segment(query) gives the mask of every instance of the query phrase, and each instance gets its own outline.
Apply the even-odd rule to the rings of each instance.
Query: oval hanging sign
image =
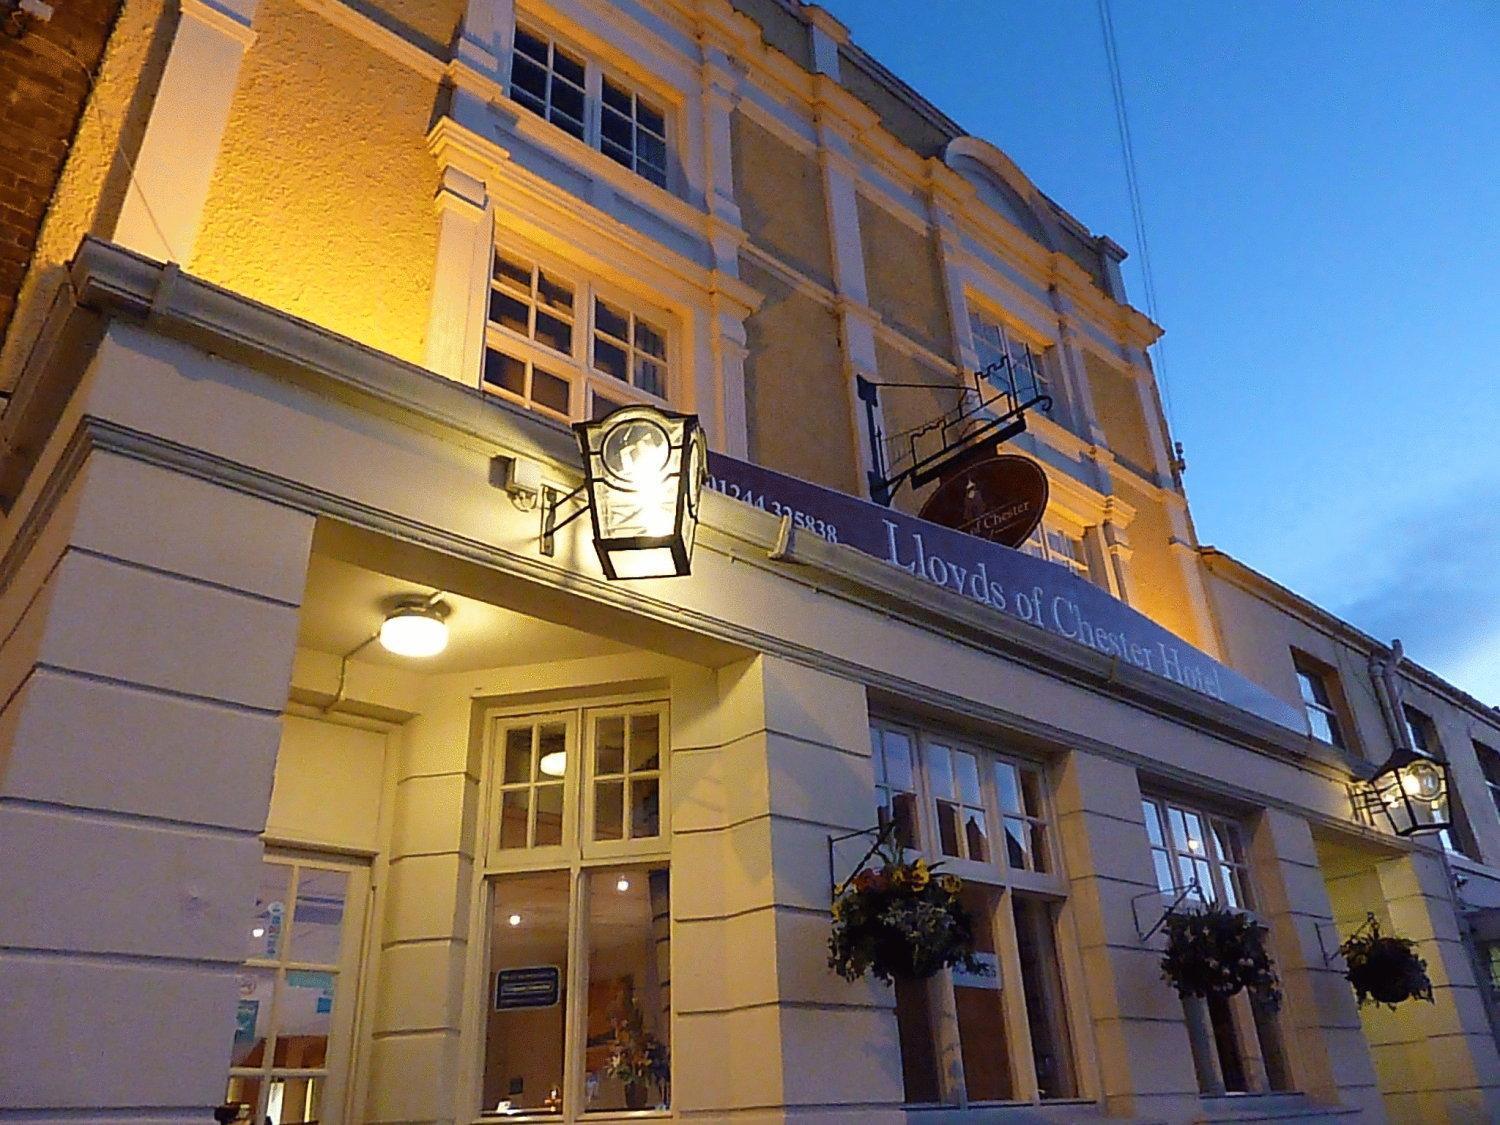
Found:
[[[921,508],[919,518],[1010,547],[1020,547],[1040,523],[1047,504],[1049,489],[1046,475],[1034,460],[1016,455],[1002,454],[973,463],[945,478]]]

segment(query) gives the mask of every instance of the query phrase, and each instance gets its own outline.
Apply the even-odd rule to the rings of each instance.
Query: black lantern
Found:
[[[1451,778],[1448,764],[1403,746],[1397,749],[1368,783],[1365,800],[1368,811],[1382,813],[1396,834],[1403,837],[1436,832],[1449,828],[1452,824],[1449,797]]]
[[[702,487],[707,473],[706,440],[696,416],[673,413],[646,406],[626,406],[599,420],[574,424],[584,462],[585,481],[570,497],[586,491],[596,548],[604,573],[609,579],[681,576],[689,573]],[[581,511],[558,523],[554,515],[559,500],[549,494],[544,501],[542,553],[552,554],[552,533],[579,515]]]

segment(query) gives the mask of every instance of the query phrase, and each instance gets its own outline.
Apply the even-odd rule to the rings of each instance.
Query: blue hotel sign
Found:
[[[780,516],[790,516],[797,527],[831,542],[846,545],[991,608],[1304,734],[1307,728],[1302,712],[1190,645],[1092,583],[1059,566],[1030,555],[742,461],[710,453],[708,488]]]

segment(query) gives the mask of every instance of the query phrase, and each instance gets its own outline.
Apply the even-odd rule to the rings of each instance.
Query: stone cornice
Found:
[[[560,481],[577,478],[576,454],[569,429],[401,360],[101,241],[85,239],[70,266],[75,304],[55,309],[50,327],[60,333],[81,327],[73,321],[75,308],[88,309],[88,321],[136,323],[230,361],[313,389],[323,396],[490,453],[501,450],[536,458]],[[872,557],[793,532],[778,563],[769,560],[782,530],[775,517],[715,494],[705,496],[702,545],[888,617],[901,619],[975,649],[987,651],[1339,782],[1348,778],[1350,766],[1302,736],[1100,653],[994,612]],[[678,608],[637,591],[562,570],[547,560],[499,550],[433,527],[417,526],[326,493],[101,421],[84,419],[94,443],[310,510],[543,582],[722,640],[826,667],[881,689],[928,697],[936,706],[961,706],[939,689],[843,664],[822,653],[801,650],[780,638]],[[69,356],[57,346],[39,357],[38,388],[61,379]],[[41,398],[33,393],[6,412],[33,410]]]

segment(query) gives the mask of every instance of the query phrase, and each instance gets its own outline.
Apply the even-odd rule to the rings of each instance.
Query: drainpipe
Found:
[[[1399,710],[1400,700],[1400,689],[1396,673],[1404,659],[1404,654],[1400,639],[1392,640],[1391,649],[1375,648],[1370,655],[1369,668],[1375,692],[1393,749],[1413,750],[1407,729]]]

